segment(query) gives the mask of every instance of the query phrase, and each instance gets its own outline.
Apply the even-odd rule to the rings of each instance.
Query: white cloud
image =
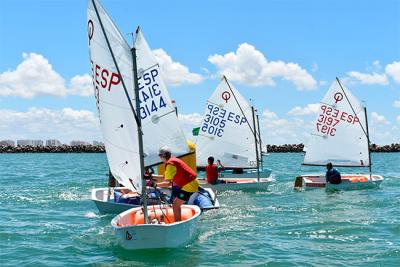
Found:
[[[385,72],[390,76],[393,78],[396,83],[400,83],[400,62],[398,62],[394,61],[392,64],[388,64],[385,68]]]
[[[200,127],[203,119],[203,116],[198,113],[184,114],[179,113],[178,116],[179,122],[180,120],[180,125],[182,128],[185,134],[188,139],[193,139],[192,130],[193,128]]]
[[[297,106],[291,109],[287,114],[289,115],[296,116],[311,115],[316,114],[318,113],[320,104],[318,103],[314,104],[308,104],[304,107]]]
[[[37,95],[65,96],[67,92],[64,84],[64,80],[53,68],[46,58],[39,54],[33,53],[23,53],[23,62],[19,64],[15,70],[9,70],[0,74],[0,96],[16,96],[26,98],[31,98]]]
[[[93,112],[86,110],[75,110],[71,108],[66,108],[59,110],[52,110],[45,108],[30,107],[26,112],[12,110],[0,109],[0,128],[1,130],[0,139],[42,139],[42,140],[54,138],[64,142],[68,142],[74,139],[78,139],[84,141],[101,140],[98,118]]]
[[[290,120],[280,118],[277,114],[268,110],[265,110],[260,120],[260,125],[263,142],[266,144],[271,144],[304,143],[311,130],[312,125],[300,119],[296,119]]]
[[[62,97],[70,94],[74,95],[89,96],[93,95],[93,88],[91,76],[88,74],[74,76],[70,81],[69,88],[66,87],[64,78],[54,70],[52,66],[46,58],[42,55],[34,53],[23,53],[23,61],[17,66],[15,70],[9,70],[0,74],[0,96],[15,96],[25,98],[31,98],[44,95]]]
[[[219,55],[217,54],[209,56],[208,60],[217,67],[219,74],[223,74],[227,76],[228,79],[253,86],[271,85],[272,86],[276,84],[273,78],[280,77],[291,82],[300,90],[306,90],[315,89],[317,82],[308,72],[296,63],[279,61],[268,61],[264,55],[253,46],[246,43],[244,43],[239,45],[238,49],[234,52],[230,52],[224,55]]]
[[[369,85],[373,84],[386,85],[389,83],[386,74],[379,74],[374,72],[371,74],[367,73],[363,73],[355,71],[351,71],[347,73],[349,77],[354,79],[362,83],[363,84],[369,84]]]
[[[372,125],[385,125],[391,123],[382,115],[377,114],[379,113],[373,112],[372,112],[371,115],[371,120]]]
[[[89,74],[86,74],[82,75],[77,75],[72,78],[70,82],[70,85],[69,94],[75,95],[86,96],[93,96],[93,83],[92,78]]]
[[[262,114],[265,119],[268,119],[273,120],[278,119],[278,118],[277,114],[273,112],[268,110],[269,109],[265,109],[263,113]]]
[[[398,123],[400,123],[400,115],[399,116],[398,115],[396,119]]]
[[[201,82],[205,79],[201,74],[191,73],[187,67],[178,62],[174,62],[170,56],[162,49],[154,49],[153,52],[157,60],[160,64],[162,71],[164,81],[168,84],[176,86],[187,83],[190,84],[196,84]]]
[[[395,102],[394,100],[393,107],[400,108],[400,100],[396,100]]]

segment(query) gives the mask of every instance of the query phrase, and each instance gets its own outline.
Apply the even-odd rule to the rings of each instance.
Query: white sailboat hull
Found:
[[[200,181],[200,185],[205,188],[211,188],[216,191],[240,190],[266,190],[273,180],[269,178],[264,178],[262,179],[258,182],[257,178],[224,178],[223,180],[227,183],[223,183],[212,185],[213,184],[208,184],[206,180],[198,180]]]
[[[101,214],[118,214],[135,207],[139,207],[139,205],[135,205],[122,203],[119,203],[115,201],[113,191],[114,193],[114,189],[127,189],[123,187],[117,187],[115,188],[96,188],[92,189],[91,196],[92,201],[93,201]]]
[[[358,174],[345,174],[341,175],[342,181],[340,184],[331,184],[326,182],[325,174],[311,174],[309,175],[304,175],[296,177],[295,184],[295,188],[313,189],[318,188],[324,188],[328,190],[357,190],[375,188],[379,187],[382,182],[384,178],[380,175]]]
[[[134,212],[142,211],[140,207],[131,209],[120,214],[113,218],[111,224],[115,232],[115,235],[119,243],[123,248],[131,250],[143,249],[166,248],[174,248],[182,246],[189,243],[193,238],[196,233],[199,219],[200,211],[199,207],[191,205],[183,205],[182,208],[190,209],[194,214],[191,218],[176,223],[164,224],[146,224],[130,225],[130,218]],[[153,209],[151,205],[148,209],[150,216]],[[154,206],[157,210],[160,206]]]
[[[240,178],[238,179],[247,178],[253,178],[257,177],[257,170],[255,169],[251,169],[249,170],[244,170],[243,173],[237,174],[239,173],[235,173],[231,170],[223,170],[219,173],[219,177],[223,179],[226,178]],[[260,178],[267,178],[271,176],[272,170],[270,169],[265,168],[265,169],[259,171],[259,174]]]
[[[101,214],[118,214],[135,207],[140,207],[140,205],[121,203],[116,202],[114,198],[114,189],[119,189],[128,190],[124,187],[116,187],[114,188],[100,188],[96,188],[92,189],[91,196],[92,201],[93,201]],[[210,195],[213,201],[213,207],[207,207],[201,209],[203,210],[207,210],[221,207],[215,193],[211,188],[204,188]],[[194,193],[190,199],[189,198],[188,204],[193,204],[195,200],[199,193]],[[162,189],[163,193],[170,194],[170,189]]]

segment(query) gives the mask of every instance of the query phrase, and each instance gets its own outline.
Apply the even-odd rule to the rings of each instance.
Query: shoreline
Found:
[[[5,153],[105,153],[105,147],[103,146],[86,145],[74,146],[67,145],[55,146],[22,146],[6,146],[2,145],[0,148],[0,154]],[[267,149],[268,153],[282,153],[303,152],[304,144],[285,144],[283,145],[267,145]],[[386,145],[379,146],[381,145],[371,144],[370,148],[372,152],[386,153],[391,152],[400,152],[400,144],[396,144]]]

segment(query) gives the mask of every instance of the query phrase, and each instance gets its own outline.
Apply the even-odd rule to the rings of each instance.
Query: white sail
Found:
[[[257,167],[254,135],[252,130],[253,123],[251,106],[245,98],[223,77],[217,88],[208,100],[206,106],[204,116],[196,143],[196,154],[198,166],[207,166],[207,157],[212,156],[217,160],[220,160],[225,167]]]
[[[131,189],[141,190],[141,177],[138,140],[138,130],[137,125],[129,100],[124,92],[123,82],[132,99],[134,90],[133,75],[133,64],[132,57],[129,46],[101,5],[95,0],[88,0],[88,34],[89,50],[95,97],[108,161],[111,172],[118,181],[118,182]],[[107,36],[111,48],[116,60],[117,66],[114,61],[105,36]],[[117,67],[118,65],[121,76],[119,74]]]
[[[330,162],[335,166],[369,166],[369,156],[366,119],[363,105],[352,95],[350,91],[343,86],[343,89],[336,80],[330,88],[322,100],[317,118],[314,124],[314,128],[305,149],[306,152],[303,164],[314,165],[324,165]]]
[[[179,156],[190,152],[184,133],[179,124],[177,116],[166,86],[162,78],[161,69],[156,59],[148,45],[140,29],[138,29],[136,35],[135,46],[137,50],[137,62],[139,90],[139,96],[141,103],[140,114],[142,121],[142,126],[144,134],[144,158],[146,166],[161,162],[158,153],[161,146],[168,146],[171,150],[174,156]]]

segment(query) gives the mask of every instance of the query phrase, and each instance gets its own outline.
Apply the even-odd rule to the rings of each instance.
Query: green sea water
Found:
[[[303,192],[293,191],[293,180],[297,174],[324,170],[323,168],[301,167],[302,153],[272,154],[265,159],[266,166],[272,168],[275,181],[267,191],[239,192],[223,192],[218,195],[222,208],[204,213],[201,217],[197,236],[189,246],[176,249],[156,250],[135,252],[122,249],[116,243],[110,223],[112,216],[100,215],[90,199],[90,189],[106,185],[108,168],[105,154],[0,154],[0,266],[213,266],[399,266],[400,260],[400,153],[377,153],[372,155],[374,172],[385,177],[380,189],[357,191],[328,192],[319,189]],[[351,170],[338,169],[343,172]]]

